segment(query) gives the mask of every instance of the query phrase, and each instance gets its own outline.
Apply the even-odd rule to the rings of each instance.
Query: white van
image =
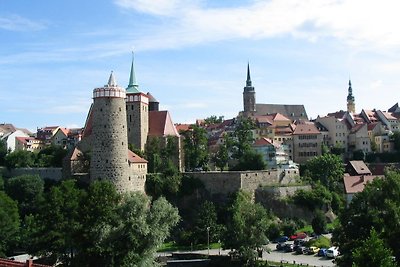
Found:
[[[339,255],[339,251],[337,247],[330,247],[326,252],[326,256],[329,258],[334,258],[338,256]]]

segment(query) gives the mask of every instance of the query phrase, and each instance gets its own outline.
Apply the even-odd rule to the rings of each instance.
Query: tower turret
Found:
[[[252,84],[252,83],[250,75],[250,69],[249,64],[248,62],[247,70],[247,74],[246,85],[244,88],[243,94],[244,114],[246,116],[248,116],[256,112],[256,108],[255,90]]]
[[[129,82],[128,86],[126,89],[126,114],[128,137],[128,142],[137,148],[143,151],[145,149],[145,145],[147,141],[148,132],[149,124],[149,118],[148,111],[149,99],[148,95],[143,93],[139,91],[139,86],[137,82],[134,67],[134,57],[132,52],[132,61]]]
[[[349,83],[347,99],[347,111],[350,113],[355,113],[355,99],[353,95],[351,81],[349,78]]]
[[[113,72],[112,71],[108,83],[103,87],[95,88],[93,92],[93,99],[92,114],[93,118],[92,125],[92,154],[90,168],[90,177],[92,181],[101,179],[105,179],[111,181],[119,192],[131,191],[128,158],[128,141],[126,128],[126,118],[125,101],[126,93],[125,89],[117,85]]]

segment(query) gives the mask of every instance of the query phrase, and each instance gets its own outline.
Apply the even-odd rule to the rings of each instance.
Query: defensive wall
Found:
[[[8,170],[7,168],[3,168],[2,171],[4,177],[14,177],[24,175],[37,175],[41,177],[43,179],[58,181],[62,179],[62,168],[19,168]]]

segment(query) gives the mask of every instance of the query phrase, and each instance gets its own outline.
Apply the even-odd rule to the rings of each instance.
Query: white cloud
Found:
[[[7,16],[0,16],[0,29],[12,31],[38,31],[43,29],[46,28],[46,24],[43,22],[38,22],[27,19],[18,15],[11,15]]]
[[[180,0],[160,0],[156,1],[136,0],[115,0],[120,7],[131,9],[153,15],[171,16],[171,21],[156,25],[150,34],[151,40],[146,37],[141,42],[142,49],[166,48],[177,47],[211,41],[216,41],[235,38],[247,38],[258,39],[284,35],[289,35],[299,38],[305,38],[313,43],[323,37],[333,37],[353,46],[370,47],[377,47],[395,46],[400,44],[400,33],[398,27],[400,23],[400,16],[396,13],[400,8],[400,3],[396,0],[383,0],[379,1],[365,0],[288,0],[254,1],[246,6],[215,8],[208,8],[205,3]]]

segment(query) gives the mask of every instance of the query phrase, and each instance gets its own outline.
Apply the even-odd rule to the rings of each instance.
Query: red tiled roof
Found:
[[[379,123],[370,123],[366,126],[368,127],[368,131],[370,131],[374,129],[378,124]]]
[[[357,132],[364,127],[365,124],[356,124],[355,126],[351,128],[351,133],[355,133]]]
[[[273,145],[273,142],[269,139],[264,137],[264,138],[257,139],[254,144],[254,146],[262,146]]]
[[[142,158],[130,150],[128,150],[128,158],[129,162],[134,163],[147,163],[148,161]]]
[[[363,191],[366,184],[371,181],[378,177],[382,177],[381,176],[369,175],[364,176],[366,175],[353,176],[345,175],[343,179],[344,179],[345,191],[347,194],[354,193],[362,192]]]
[[[339,119],[343,118],[346,112],[342,110],[332,113],[328,113],[327,116],[328,117],[334,117]]]
[[[312,134],[320,134],[320,131],[316,128],[314,124],[298,124],[294,130],[293,135],[297,135]]]
[[[349,163],[354,170],[358,175],[362,175],[371,174],[371,172],[364,162],[365,161],[359,160],[352,160],[354,161],[349,161]]]
[[[178,132],[183,132],[187,131],[191,129],[191,124],[175,124],[175,127]]]
[[[60,127],[59,130],[61,130],[64,134],[65,136],[69,136],[68,135],[70,131],[68,128],[66,128]]]
[[[28,260],[25,262],[20,262],[12,260],[5,259],[1,259],[0,257],[0,267],[50,267],[52,266],[39,264],[33,263],[33,261],[32,260]]]
[[[149,114],[149,131],[148,135],[151,136],[179,136],[179,134],[176,129],[173,123],[168,111],[150,111]]]
[[[279,120],[277,121],[288,121],[290,122],[291,120],[282,114],[280,113],[276,113],[274,114],[273,115],[273,120],[275,121]]]

